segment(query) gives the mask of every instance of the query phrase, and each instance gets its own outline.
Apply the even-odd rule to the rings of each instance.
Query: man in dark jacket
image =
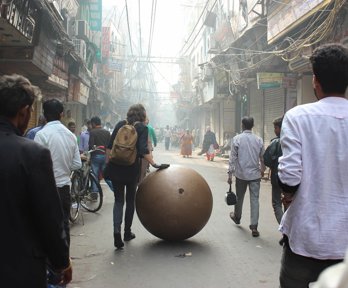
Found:
[[[56,187],[53,173],[51,156],[49,151],[33,141],[22,136],[27,128],[31,115],[33,103],[40,90],[32,86],[28,79],[18,75],[0,76],[0,175],[2,204],[0,211],[0,216],[2,220],[2,236],[0,241],[2,249],[2,260],[0,266],[0,272],[1,286],[17,288],[22,287],[31,287],[42,288],[47,287],[47,269],[53,270],[56,279],[55,283],[66,284],[71,281],[72,273],[71,264],[69,258],[69,250],[63,227],[63,218],[62,209]]]

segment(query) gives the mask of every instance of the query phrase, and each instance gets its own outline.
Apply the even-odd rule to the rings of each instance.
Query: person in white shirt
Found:
[[[44,115],[47,121],[47,123],[44,128],[37,132],[34,140],[49,149],[51,154],[53,165],[54,175],[64,214],[64,226],[67,236],[68,242],[70,245],[69,222],[69,216],[71,204],[70,193],[70,187],[71,183],[70,178],[71,171],[81,168],[82,165],[78,146],[76,136],[63,125],[60,121],[61,117],[62,117],[64,108],[61,102],[55,99],[44,101],[43,106]]]
[[[309,283],[316,281],[320,273],[327,267],[342,261],[348,246],[348,155],[347,151],[348,135],[348,102],[344,95],[348,85],[348,49],[338,44],[327,44],[315,49],[310,59],[313,72],[313,86],[318,102],[297,106],[286,113],[283,121],[280,141],[283,154],[279,159],[278,173],[279,183],[285,196],[284,201],[289,206],[282,218],[279,229],[284,235],[283,255],[281,260],[280,283],[281,288],[292,288],[308,287]]]

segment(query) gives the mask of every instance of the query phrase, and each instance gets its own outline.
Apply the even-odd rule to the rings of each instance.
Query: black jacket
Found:
[[[0,241],[2,253],[0,271],[1,287],[28,287],[47,288],[46,277],[47,262],[51,263],[52,269],[61,269],[67,267],[69,262],[69,249],[63,227],[63,214],[54,178],[51,158],[49,150],[31,140],[21,136],[18,131],[11,123],[4,119],[0,119],[0,192],[1,202],[0,206],[1,232]]]

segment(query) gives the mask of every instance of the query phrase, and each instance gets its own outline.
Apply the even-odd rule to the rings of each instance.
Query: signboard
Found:
[[[286,29],[296,25],[303,21],[308,17],[332,1],[330,0],[289,0],[285,3],[279,4],[279,7],[275,8],[273,12],[267,17],[267,37],[268,43],[271,43],[284,33]]]
[[[113,59],[109,59],[108,67],[109,65],[109,70],[118,72],[122,72],[123,65],[120,59],[111,58]]]
[[[110,35],[110,27],[102,27],[102,42],[101,53],[103,58],[108,58],[110,53],[110,46],[111,42]]]
[[[102,29],[102,0],[85,0],[84,3],[89,6],[90,17],[89,18],[90,30],[95,31],[101,31]]]
[[[282,87],[283,80],[284,74],[282,73],[257,73],[257,85],[258,89],[278,88]]]

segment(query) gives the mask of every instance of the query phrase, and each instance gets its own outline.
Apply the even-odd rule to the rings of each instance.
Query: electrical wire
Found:
[[[200,20],[202,17],[210,1],[211,0],[207,0],[201,14],[200,15],[196,23],[191,32],[180,51],[178,54],[182,54],[181,53],[185,47],[195,30],[197,26],[200,22]],[[201,27],[200,31],[202,29]],[[198,34],[200,32],[199,30]]]
[[[138,14],[139,20],[139,42],[140,52],[140,56],[142,56],[142,42],[141,27],[141,9],[140,0],[138,0],[138,6],[139,10],[138,8],[139,12]]]
[[[126,13],[127,19],[128,32],[130,45],[131,53],[132,56],[133,54],[132,41],[130,28],[129,21],[129,16],[128,9],[127,0],[125,0]]]
[[[196,34],[194,38],[191,42],[192,43],[188,46],[183,54],[184,56],[190,48],[191,48],[194,43],[194,42],[200,33],[204,26],[204,23],[203,23],[200,28],[198,32]],[[215,1],[212,6],[210,10],[209,9],[208,13],[212,13],[211,12],[214,8],[217,2],[217,0],[215,0]]]
[[[147,52],[148,59],[151,56],[151,52],[152,48],[153,37],[155,25],[156,16],[157,4],[157,0],[153,0],[152,2],[151,17],[150,29],[149,38],[148,49],[148,54]]]

